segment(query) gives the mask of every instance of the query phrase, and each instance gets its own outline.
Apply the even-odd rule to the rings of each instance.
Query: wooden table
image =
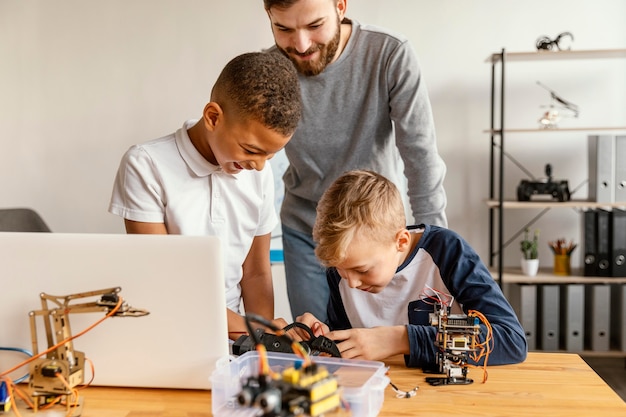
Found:
[[[402,357],[394,357],[385,362],[390,366],[389,377],[400,390],[409,391],[417,385],[419,389],[416,396],[409,398],[397,398],[390,386],[385,391],[385,400],[379,416],[473,416],[517,416],[521,417],[548,416],[552,417],[561,416],[573,417],[606,416],[617,417],[626,416],[626,404],[577,354],[531,352],[525,362],[517,365],[495,366],[488,367],[488,380],[483,385],[481,369],[472,369],[469,376],[475,381],[472,385],[432,387],[424,381],[425,375],[419,370],[405,368]],[[89,387],[80,392],[84,399],[82,417],[211,417],[211,395],[208,391],[98,387]],[[63,408],[38,413],[39,417],[64,416]],[[21,416],[33,416],[32,410],[24,410]]]

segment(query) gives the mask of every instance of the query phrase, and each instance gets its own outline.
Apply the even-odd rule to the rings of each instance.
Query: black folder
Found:
[[[583,228],[584,230],[583,236],[584,240],[584,276],[597,276],[598,261],[597,250],[596,227],[597,219],[597,212],[594,210],[588,210],[584,212]]]
[[[611,247],[611,229],[610,222],[611,212],[601,209],[597,209],[597,223],[596,235],[597,253],[598,261],[596,275],[599,276],[612,276]]]
[[[616,277],[626,277],[626,210],[613,209],[611,213],[610,220],[611,240],[610,244],[611,258],[611,276]]]

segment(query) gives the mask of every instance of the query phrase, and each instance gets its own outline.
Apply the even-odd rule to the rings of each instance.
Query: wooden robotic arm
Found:
[[[44,323],[47,342],[47,348],[41,357],[31,362],[29,387],[37,405],[40,398],[55,395],[70,395],[72,388],[84,382],[84,353],[74,350],[73,339],[80,335],[72,336],[69,315],[79,313],[106,312],[105,318],[113,316],[130,317],[138,317],[150,314],[146,310],[130,307],[119,295],[121,287],[115,287],[61,296],[56,296],[43,293],[40,294],[42,309],[29,312],[33,354],[37,356],[39,352],[36,317],[41,316]],[[77,303],[76,301],[99,296],[99,299]]]

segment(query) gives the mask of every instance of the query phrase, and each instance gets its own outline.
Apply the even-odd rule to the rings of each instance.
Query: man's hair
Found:
[[[280,53],[274,52],[254,52],[240,55],[228,62],[217,79],[211,94],[211,100],[217,102],[224,110],[226,114],[235,114],[245,119],[252,119],[261,123],[268,128],[286,136],[292,135],[296,128],[302,113],[302,107],[300,87],[297,72],[292,63]]]
[[[321,198],[317,206],[317,216],[313,231],[314,240],[318,243],[315,253],[321,262],[327,267],[336,266],[345,260],[348,247],[357,233],[376,243],[392,243],[397,233],[406,227],[406,218],[402,199],[399,191],[393,183],[383,176],[375,172],[362,170],[356,170],[345,173],[334,181]]]
[[[264,6],[266,10],[270,10],[273,6],[279,9],[287,9],[299,1],[300,0],[263,0]]]

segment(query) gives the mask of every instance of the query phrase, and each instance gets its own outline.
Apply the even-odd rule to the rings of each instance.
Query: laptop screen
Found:
[[[111,317],[73,341],[74,349],[84,353],[86,358],[93,363],[93,385],[206,389],[210,388],[209,380],[217,359],[228,356],[227,324],[221,247],[218,238],[205,236],[41,233],[0,233],[0,276],[2,300],[0,310],[3,330],[0,334],[0,346],[32,350],[28,312],[41,309],[40,292],[57,296],[83,293],[113,287],[121,287],[120,296],[132,307],[149,311],[149,315],[141,317]],[[76,335],[104,316],[105,312],[69,314],[72,335]],[[42,317],[37,319],[38,352],[48,349]],[[85,383],[92,378],[90,366],[85,366]],[[1,362],[1,372],[17,364]],[[23,368],[19,373],[26,373],[29,369]]]

